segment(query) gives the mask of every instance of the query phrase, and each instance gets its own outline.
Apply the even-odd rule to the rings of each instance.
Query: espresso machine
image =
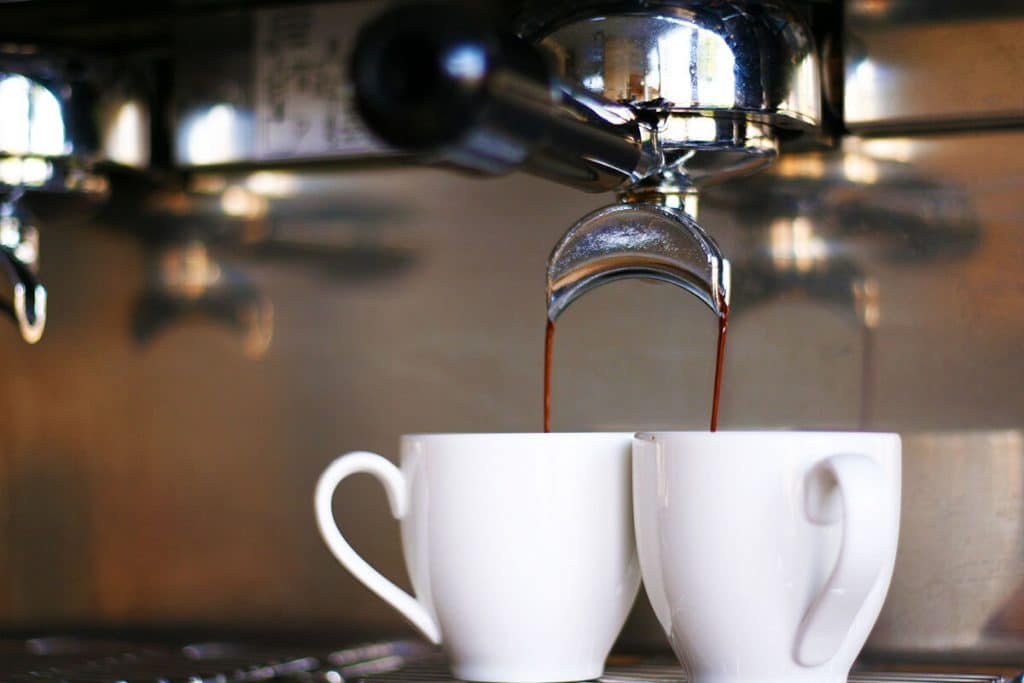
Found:
[[[452,2],[177,0],[146,5],[29,0],[0,5],[0,255],[11,280],[0,344],[8,359],[0,465],[0,626],[0,678],[59,680],[435,680],[445,671],[438,653],[338,567],[317,536],[309,503],[316,476],[336,454],[359,446],[390,454],[399,433],[539,430],[545,324],[558,320],[551,405],[554,430],[707,429],[718,317],[731,316],[719,419],[724,429],[818,428],[900,432],[904,451],[903,510],[897,564],[889,596],[854,675],[857,680],[1011,681],[1024,669],[1024,241],[1023,7],[1004,0],[629,0]],[[356,549],[406,587],[399,543],[378,490],[342,486],[335,500],[335,515]],[[683,680],[644,595],[640,596],[608,666],[615,681]]]

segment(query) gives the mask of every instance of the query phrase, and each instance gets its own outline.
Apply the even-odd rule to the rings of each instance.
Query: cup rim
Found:
[[[463,432],[413,433],[402,434],[399,439],[464,439],[497,438],[519,439],[526,438],[579,438],[602,437],[623,437],[632,438],[636,435],[635,431],[624,430],[620,431],[561,432]]]
[[[644,440],[652,440],[659,438],[684,436],[691,437],[714,438],[745,436],[756,436],[760,438],[776,438],[782,436],[789,438],[802,436],[859,437],[901,437],[898,432],[843,430],[789,429],[719,430],[713,432],[706,430],[642,430],[551,432],[413,432],[400,435],[400,439],[442,439],[515,438],[577,438],[623,436]]]
[[[845,430],[821,430],[782,429],[778,430],[720,430],[713,432],[706,430],[645,430],[636,432],[633,437],[637,440],[654,442],[660,439],[685,437],[714,439],[733,438],[815,438],[827,437],[834,438],[894,438],[901,440],[899,432],[888,432]]]

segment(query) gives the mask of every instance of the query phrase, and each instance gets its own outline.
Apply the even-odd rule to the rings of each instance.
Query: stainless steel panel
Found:
[[[845,4],[845,124],[856,133],[885,133],[1024,124],[1024,45],[1019,38],[1024,27],[1024,7],[1018,1],[988,0],[968,3],[944,0],[851,0]]]
[[[1024,651],[1024,578],[1021,571],[1024,549],[1024,435],[1020,430],[911,434],[903,438],[906,451],[904,505],[897,568],[888,601],[867,649],[874,656],[903,656],[910,654],[939,661],[953,657],[998,658],[1019,662]]]
[[[387,5],[380,0],[361,0],[352,2],[293,5],[249,11],[205,15],[179,20],[176,26],[174,161],[183,166],[206,166],[226,163],[358,158],[388,154],[384,146],[367,132],[353,112],[347,60],[360,25]]]

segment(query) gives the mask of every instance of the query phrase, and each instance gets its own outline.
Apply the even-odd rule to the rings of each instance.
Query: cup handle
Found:
[[[836,565],[823,590],[810,606],[799,627],[795,649],[795,657],[800,666],[811,667],[821,665],[833,657],[840,647],[876,580],[885,556],[885,535],[879,531],[886,527],[886,507],[877,503],[875,494],[883,488],[883,472],[874,460],[862,454],[838,454],[820,463],[809,472],[805,481],[805,507],[808,518],[815,524],[830,525],[843,520],[842,543]]]
[[[433,644],[441,644],[440,628],[425,606],[386,578],[360,557],[345,539],[338,528],[333,514],[332,499],[337,486],[349,475],[357,473],[369,473],[383,484],[394,518],[401,520],[408,512],[408,496],[404,477],[401,471],[382,456],[368,452],[357,451],[338,457],[321,475],[315,488],[314,505],[318,528],[326,544],[339,563],[364,585],[397,610]]]

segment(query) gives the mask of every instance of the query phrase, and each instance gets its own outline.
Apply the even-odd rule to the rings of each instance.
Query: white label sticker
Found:
[[[255,155],[259,160],[336,157],[342,155],[360,156],[385,152],[385,148],[366,131],[353,110],[351,86],[348,80],[348,62],[358,28],[381,8],[380,3],[371,0],[339,4],[305,5],[256,12],[255,33],[255,99],[256,133]]]

